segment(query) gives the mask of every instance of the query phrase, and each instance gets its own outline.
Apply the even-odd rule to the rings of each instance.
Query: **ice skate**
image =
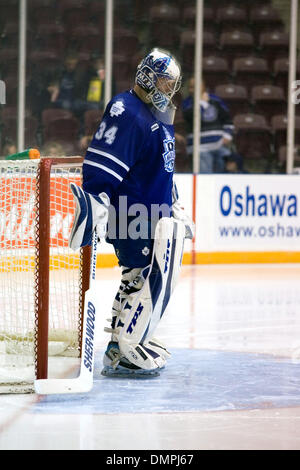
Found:
[[[139,367],[129,362],[126,358],[121,356],[118,344],[115,342],[110,342],[106,350],[104,355],[103,362],[104,367],[101,373],[102,375],[107,377],[128,378],[143,378],[156,377],[160,375],[160,372],[163,368],[158,369],[146,370]]]

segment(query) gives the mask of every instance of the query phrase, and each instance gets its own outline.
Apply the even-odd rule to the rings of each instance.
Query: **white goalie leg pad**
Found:
[[[111,323],[111,327],[105,327],[104,330],[106,332],[111,333],[111,342],[118,342],[118,338],[120,330],[124,325],[123,320],[124,314],[123,309],[130,296],[140,291],[144,283],[144,279],[140,274],[143,268],[130,268],[122,266],[122,275],[121,284],[115,297],[112,308],[112,318],[106,319]]]
[[[163,367],[168,356],[167,352],[161,354],[162,350],[152,348],[150,342],[156,328],[167,306],[178,279],[182,258],[185,235],[185,227],[183,223],[172,218],[162,218],[158,223],[156,227],[154,245],[151,265],[144,269],[142,273],[145,280],[144,284],[141,290],[135,295],[130,296],[124,307],[124,325],[119,334],[118,341],[121,353],[132,363],[143,369],[153,369]]]
[[[143,346],[146,350],[149,350],[150,354],[154,353],[159,355],[166,361],[170,356],[171,358],[171,353],[167,350],[165,345],[162,342],[155,338],[151,338],[151,339],[144,341]]]

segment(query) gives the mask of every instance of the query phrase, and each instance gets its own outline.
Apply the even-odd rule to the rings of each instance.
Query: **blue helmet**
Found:
[[[152,102],[153,106],[162,112],[165,112],[170,103],[173,96],[181,88],[181,70],[180,66],[174,57],[168,52],[161,49],[155,48],[144,58],[138,66],[135,79],[135,83],[140,86],[143,90],[147,92],[147,98],[149,102]]]

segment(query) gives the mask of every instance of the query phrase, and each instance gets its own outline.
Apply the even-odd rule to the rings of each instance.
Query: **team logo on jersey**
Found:
[[[122,114],[125,110],[125,109],[124,105],[122,101],[116,101],[111,107],[110,111],[110,115],[111,117],[116,116],[118,116]]]
[[[144,256],[148,256],[150,252],[149,248],[146,246],[142,249],[142,253]]]
[[[163,144],[165,152],[163,153],[164,163],[164,167],[167,172],[173,172],[174,168],[175,158],[175,137],[172,137],[168,131],[163,125],[163,129],[165,133],[166,137],[167,138],[163,140]]]

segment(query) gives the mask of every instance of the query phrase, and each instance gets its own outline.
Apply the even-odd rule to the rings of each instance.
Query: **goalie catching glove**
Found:
[[[95,229],[99,238],[105,238],[108,219],[108,208],[110,204],[110,199],[106,193],[100,193],[99,196],[92,195],[86,192],[81,188],[73,183],[70,186],[76,203],[75,216],[69,240],[69,247],[75,251],[81,247],[88,245],[91,245],[92,239],[92,235]]]

